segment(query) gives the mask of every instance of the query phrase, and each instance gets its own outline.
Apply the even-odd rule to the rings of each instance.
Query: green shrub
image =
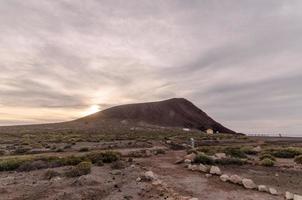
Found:
[[[254,148],[250,147],[242,147],[241,150],[242,152],[248,155],[254,155],[258,154],[258,152],[252,149]]]
[[[267,167],[271,167],[275,165],[275,162],[272,160],[268,158],[266,158],[261,161],[261,165]]]
[[[219,159],[215,160],[215,164],[226,165],[242,165],[246,164],[246,161],[242,160],[238,158],[221,158],[223,159]]]
[[[12,158],[14,159],[9,159],[1,160],[0,163],[0,171],[8,171],[15,170],[24,163],[28,162],[28,160],[24,159]]]
[[[119,160],[120,156],[120,154],[116,152],[111,151],[107,151],[105,152],[96,153],[94,152],[95,153],[90,153],[86,155],[86,158],[90,160],[93,163],[95,163],[101,160],[104,163],[111,163],[116,161]]]
[[[279,158],[294,158],[294,157],[302,154],[302,152],[301,148],[297,148],[290,147],[286,148],[280,149],[273,150],[273,151],[272,155]]]
[[[246,154],[239,148],[235,148],[229,147],[225,149],[224,152],[228,155],[232,157],[239,158],[247,158]]]
[[[88,174],[91,172],[91,168],[92,164],[91,162],[82,162],[78,164],[79,165],[74,166],[68,171],[64,174],[68,177],[76,177]]]
[[[214,160],[210,157],[204,154],[198,154],[194,160],[193,162],[196,163],[206,164],[210,165],[214,164]]]
[[[302,155],[298,156],[296,156],[294,160],[297,164],[302,164]]]
[[[267,158],[271,160],[276,161],[275,157],[270,154],[266,153],[265,153],[261,155],[260,155],[259,159],[262,160],[266,159]]]

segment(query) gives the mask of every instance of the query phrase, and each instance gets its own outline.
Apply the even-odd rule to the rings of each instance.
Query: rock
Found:
[[[184,163],[189,164],[193,163],[192,162],[192,160],[188,159],[186,159],[185,158]]]
[[[193,165],[189,164],[188,167],[189,170],[194,171],[198,170],[198,166],[197,165]]]
[[[189,154],[185,156],[184,155],[184,160],[188,159],[189,160],[193,161],[196,157],[197,155],[194,153],[190,153],[192,154]]]
[[[225,153],[217,153],[216,152],[215,157],[219,159],[223,159],[227,157]]]
[[[268,192],[268,188],[264,185],[259,185],[258,187],[258,191],[263,192]]]
[[[224,174],[220,176],[220,180],[224,182],[226,182],[230,180],[230,177],[228,175]]]
[[[212,177],[212,174],[206,174],[205,177],[208,178]]]
[[[136,180],[138,182],[140,182],[142,180],[139,176]]]
[[[286,192],[285,195],[285,199],[288,200],[293,200],[294,198],[294,194],[289,192]]]
[[[242,178],[240,176],[236,175],[232,175],[231,177],[230,175],[230,182],[234,183],[235,184],[240,184],[241,186],[242,182]]]
[[[160,180],[156,180],[152,182],[152,185],[156,186],[161,185],[162,185],[162,181]]]
[[[198,167],[198,170],[201,172],[207,173],[209,171],[208,167],[202,164],[201,163]]]
[[[294,194],[294,196],[293,200],[302,200],[302,196],[300,195]]]
[[[277,190],[274,188],[269,188],[269,193],[273,195],[278,195]]]
[[[223,174],[222,173],[219,167],[215,166],[212,166],[210,169],[210,174],[219,175]]]
[[[248,189],[253,189],[257,188],[257,185],[252,181],[254,180],[248,179],[242,179],[242,183],[245,188]]]
[[[191,198],[188,200],[198,200],[198,198]]]
[[[156,179],[156,178],[153,172],[152,171],[148,171],[144,173],[143,177],[142,178],[141,176],[142,180],[147,181],[151,181],[155,179]]]

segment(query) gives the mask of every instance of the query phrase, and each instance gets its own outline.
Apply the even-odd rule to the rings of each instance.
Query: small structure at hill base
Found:
[[[206,130],[206,133],[211,135],[214,134],[214,130],[209,128],[209,129]]]

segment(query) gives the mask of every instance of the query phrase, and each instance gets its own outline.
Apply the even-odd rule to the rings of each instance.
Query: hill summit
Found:
[[[211,118],[204,112],[189,101],[183,98],[175,98],[166,100],[155,102],[122,105],[113,107],[88,116],[75,121],[79,122],[94,123],[108,119],[128,120],[134,122],[142,122],[148,124],[161,126],[168,127],[180,127],[185,128],[198,129],[204,131],[211,128],[214,132],[229,133],[235,133],[235,132],[225,127]]]

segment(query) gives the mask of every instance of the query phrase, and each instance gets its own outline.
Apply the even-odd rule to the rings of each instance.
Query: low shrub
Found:
[[[250,147],[242,147],[241,150],[242,152],[248,155],[256,155],[259,153],[256,151],[252,149],[254,148]]]
[[[219,159],[215,160],[215,164],[222,165],[243,165],[247,163],[245,160],[242,160],[238,158],[221,158],[223,159]]]
[[[193,162],[196,163],[198,163],[210,165],[214,164],[214,160],[210,157],[204,154],[198,154],[194,160]]]
[[[297,148],[289,147],[287,148],[277,149],[273,150],[272,155],[278,158],[294,158],[294,157],[302,154],[302,150],[301,148]]]
[[[111,168],[114,169],[123,169],[127,166],[121,161],[115,161],[117,162],[113,162],[111,165]]]
[[[88,174],[91,172],[92,163],[90,162],[85,162],[87,161],[83,162],[82,162],[77,165],[72,167],[72,168],[64,174],[68,177],[76,177]]]
[[[266,158],[261,161],[261,165],[267,167],[271,167],[275,165],[275,162],[272,160],[268,158]]]
[[[237,148],[229,147],[225,149],[224,152],[225,154],[226,152],[226,155],[236,158],[247,158],[246,154],[239,148]]]
[[[298,164],[302,164],[302,155],[298,156],[296,156],[294,160],[294,162]]]
[[[19,167],[24,163],[28,162],[28,160],[24,159],[13,158],[11,159],[5,159],[0,161],[0,171],[8,171],[15,170]]]
[[[261,155],[260,155],[259,159],[262,160],[266,159],[267,158],[271,160],[276,161],[275,157],[270,154],[266,153],[265,153]]]
[[[17,171],[27,171],[25,172],[41,169],[48,168],[49,166],[47,162],[41,160],[38,160],[34,161],[28,161],[23,163],[18,167]]]
[[[86,158],[92,162],[93,163],[97,163],[95,162],[102,161],[104,163],[111,163],[116,161],[119,160],[120,156],[121,155],[117,152],[110,151],[106,151],[106,152],[95,153],[94,151],[94,153],[90,153],[86,155]]]

